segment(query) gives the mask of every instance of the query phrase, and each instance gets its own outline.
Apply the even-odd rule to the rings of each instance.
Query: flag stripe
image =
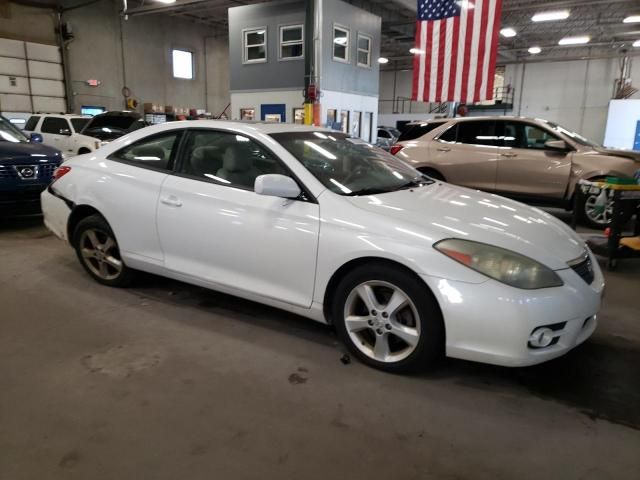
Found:
[[[486,39],[488,26],[489,12],[489,7],[492,0],[483,0],[482,9],[481,20],[479,32],[478,59],[478,67],[476,73],[476,77],[473,81],[474,87],[473,102],[480,101],[482,81],[485,77],[487,64],[485,56],[486,48]]]
[[[491,34],[492,40],[491,46],[492,45],[488,71],[487,94],[486,99],[494,99],[494,91],[495,71],[499,37],[498,37],[502,6],[502,0],[496,0],[493,25],[493,30]]]
[[[423,53],[415,54],[413,61],[414,66],[412,96],[413,100],[434,102],[455,101],[470,103],[492,98],[502,0],[476,0],[472,3],[466,4],[452,0],[419,0],[415,47]]]
[[[460,17],[454,17],[452,29],[453,31],[451,49],[452,54],[451,57],[451,67],[449,73],[449,87],[448,94],[443,95],[443,98],[450,100],[455,98],[455,92],[457,71],[458,55],[458,48]]]
[[[449,79],[451,75],[452,45],[453,28],[454,18],[448,18],[445,22],[444,35],[441,35],[441,57],[443,60],[439,66],[438,79],[438,91],[439,99],[446,98],[448,97],[449,85]]]
[[[431,54],[429,85],[429,89],[426,96],[430,102],[435,102],[437,93],[436,89],[437,85],[439,60],[440,54],[440,33],[442,22],[440,21],[430,22],[433,27],[430,37],[431,39],[431,46],[430,50]]]

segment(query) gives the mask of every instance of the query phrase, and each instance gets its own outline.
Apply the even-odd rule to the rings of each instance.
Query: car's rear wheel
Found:
[[[363,362],[378,369],[396,373],[412,371],[433,365],[442,354],[444,345],[444,330],[441,314],[434,298],[418,278],[403,269],[381,264],[362,267],[347,274],[337,286],[333,307],[333,317],[338,334],[351,351]]]
[[[99,215],[92,215],[79,222],[74,231],[73,242],[78,257],[83,267],[96,281],[109,286],[127,286],[133,278],[133,271],[126,266],[121,258],[119,248],[113,232],[104,218]]]

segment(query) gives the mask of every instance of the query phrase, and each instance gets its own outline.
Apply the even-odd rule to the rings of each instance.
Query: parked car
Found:
[[[391,151],[421,171],[433,177],[455,184],[497,193],[529,203],[572,208],[575,186],[580,179],[591,180],[602,179],[608,176],[632,177],[640,167],[640,153],[606,149],[574,132],[546,120],[515,117],[476,117],[450,119],[416,123],[404,131]],[[578,213],[586,224],[594,228],[603,228],[611,222],[612,205],[597,209],[595,194],[586,198]]]
[[[40,135],[34,132],[29,138],[5,118],[0,116],[0,216],[5,216],[36,213],[40,213],[40,194],[51,181],[53,172],[62,162],[62,156],[59,151],[51,147],[39,143]]]
[[[95,280],[109,286],[126,286],[136,270],[151,272],[271,305],[335,326],[341,338],[361,361],[390,372],[425,367],[445,352],[449,356],[508,366],[535,364],[560,356],[587,339],[594,332],[604,283],[600,268],[580,236],[551,215],[511,200],[433,180],[389,154],[342,133],[289,124],[252,124],[217,121],[192,121],[156,125],[115,140],[93,154],[70,159],[56,173],[56,179],[42,197],[47,227],[74,246],[80,263]]]
[[[92,152],[100,147],[100,141],[95,138],[84,135],[80,133],[92,117],[69,114],[38,114],[30,117],[23,130],[28,133],[36,132],[42,135],[44,143],[60,150],[68,156],[72,156]]]
[[[391,127],[380,126],[377,130],[377,140],[376,145],[385,150],[389,150],[391,147],[397,140],[400,135],[400,131],[398,129]]]
[[[147,124],[139,113],[132,111],[108,111],[93,117],[82,130],[82,134],[100,140],[103,144],[146,126]]]

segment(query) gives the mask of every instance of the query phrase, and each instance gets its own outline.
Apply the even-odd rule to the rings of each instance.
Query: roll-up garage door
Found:
[[[64,80],[60,51],[57,46],[0,38],[0,111],[7,112],[37,112],[58,113],[66,111]]]

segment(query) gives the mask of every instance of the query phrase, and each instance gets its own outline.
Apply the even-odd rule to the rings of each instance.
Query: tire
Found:
[[[591,229],[602,230],[610,226],[613,215],[613,204],[611,200],[602,212],[598,213],[594,207],[597,196],[596,194],[592,195],[587,195],[582,197],[582,202],[576,207],[580,210],[577,213],[581,223]],[[623,212],[622,224],[626,224],[633,214],[632,210]]]
[[[120,256],[118,245],[112,230],[104,218],[96,214],[83,219],[77,224],[72,237],[72,242],[79,260],[84,269],[98,282],[104,285],[115,287],[124,287],[130,284],[134,276],[134,271],[126,266]]]
[[[405,373],[433,367],[444,354],[445,335],[442,315],[435,299],[417,276],[401,268],[383,264],[370,264],[355,269],[347,274],[337,285],[331,308],[337,333],[352,353],[364,363],[375,368],[392,373]]]

